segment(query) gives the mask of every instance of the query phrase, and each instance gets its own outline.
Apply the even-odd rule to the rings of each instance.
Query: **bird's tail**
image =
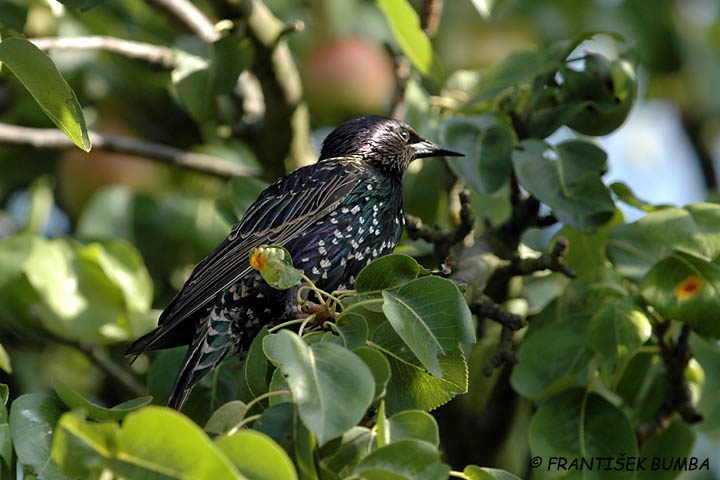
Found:
[[[225,317],[222,313],[213,309],[208,317],[199,327],[183,361],[181,368],[175,380],[167,405],[171,408],[179,411],[188,397],[194,385],[213,369],[220,364],[227,354],[234,351],[236,342],[232,333],[232,320]]]

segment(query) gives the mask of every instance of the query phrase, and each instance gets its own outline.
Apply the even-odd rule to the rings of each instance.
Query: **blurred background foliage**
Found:
[[[51,378],[56,378],[97,402],[110,406],[139,395],[145,389],[137,380],[149,367],[143,357],[128,372],[122,353],[128,342],[150,327],[198,261],[226,236],[231,223],[270,180],[315,158],[319,143],[330,127],[358,115],[370,113],[404,115],[422,133],[439,134],[423,108],[436,112],[468,101],[461,88],[440,88],[438,83],[407,74],[410,66],[400,55],[395,38],[376,2],[365,0],[266,0],[264,4],[280,22],[267,24],[280,28],[288,25],[286,53],[298,69],[280,74],[285,83],[273,93],[299,105],[291,123],[298,137],[286,139],[288,126],[273,123],[247,93],[264,87],[266,108],[279,108],[277,115],[289,118],[266,84],[247,83],[242,106],[229,93],[235,86],[222,78],[252,63],[249,45],[242,41],[214,47],[217,68],[209,80],[198,74],[192,58],[174,57],[175,68],[96,49],[54,49],[51,56],[79,98],[90,130],[164,145],[225,161],[258,174],[227,181],[223,176],[203,175],[117,150],[97,148],[89,155],[72,148],[31,148],[0,139],[0,238],[12,254],[0,260],[3,271],[19,271],[48,254],[57,267],[42,277],[25,276],[35,289],[51,299],[42,313],[22,310],[30,302],[16,284],[0,277],[0,320],[2,324],[1,381],[9,385],[12,398],[26,392],[52,391]],[[625,126],[599,142],[608,152],[609,173],[604,181],[622,180],[648,203],[682,204],[706,199],[717,200],[717,161],[720,151],[720,4],[715,0],[485,0],[463,1],[446,1],[432,42],[443,69],[460,86],[473,84],[474,72],[488,71],[513,52],[574,38],[587,31],[612,31],[623,35],[638,63],[639,101]],[[470,393],[437,412],[450,463],[492,465],[522,473],[527,432],[531,407],[511,391],[508,370],[496,370],[490,382],[481,372],[497,341],[498,333],[486,336],[471,354]],[[76,1],[0,0],[0,25],[4,34],[22,34],[30,38],[105,35],[206,54],[204,42],[169,20],[156,3],[137,0]],[[686,478],[720,478],[720,371],[716,343],[697,339],[692,347],[703,364],[706,394],[698,403],[707,420],[692,428],[699,434],[695,452],[713,458],[712,470]],[[456,198],[441,187],[446,172],[440,163],[425,162],[424,168],[411,170],[406,181],[407,210],[428,223],[453,224],[446,211]],[[0,74],[0,123],[51,129],[52,125],[30,96],[5,69]],[[507,187],[472,198],[477,216],[498,223],[510,213]],[[66,323],[75,307],[67,301],[79,289],[94,295],[75,299],[91,306],[82,322]],[[215,20],[234,7],[234,2],[202,0],[193,3]],[[539,250],[546,250],[553,233],[530,228],[523,241]],[[431,252],[428,244],[405,238],[400,250],[422,256]],[[624,206],[626,219],[638,218],[651,208],[629,195],[638,208]],[[595,250],[573,250],[573,237],[568,264],[582,270],[584,256]],[[615,42],[599,39],[583,47],[614,55]],[[542,307],[564,283],[549,284],[550,293],[535,289]],[[456,428],[460,418],[483,435]],[[507,410],[484,411],[485,404],[502,405],[505,397]],[[291,146],[278,158],[273,143]],[[560,140],[569,136],[565,126],[552,137]],[[493,388],[503,375],[507,389]],[[417,10],[435,2],[414,2]],[[420,86],[434,95],[425,97]]]

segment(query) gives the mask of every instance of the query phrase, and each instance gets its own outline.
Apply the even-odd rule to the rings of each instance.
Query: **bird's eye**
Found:
[[[410,138],[410,135],[407,129],[403,128],[401,128],[399,132],[400,137],[404,140],[402,141],[408,142]]]

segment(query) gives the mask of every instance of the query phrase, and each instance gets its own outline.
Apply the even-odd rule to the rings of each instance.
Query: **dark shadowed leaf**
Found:
[[[480,467],[473,465],[468,465],[462,472],[471,480],[520,480],[520,478],[505,471],[491,468]]]
[[[204,430],[211,434],[223,434],[236,426],[245,418],[247,411],[247,406],[243,401],[235,400],[224,404],[213,412],[205,425]]]
[[[595,459],[603,457],[618,458],[618,451],[630,458],[638,454],[634,431],[632,426],[621,410],[597,394],[588,393],[581,389],[571,389],[542,402],[530,422],[530,445],[532,454],[541,457],[545,463],[552,458],[574,459],[578,458]],[[533,470],[538,479],[557,478],[553,474],[557,470],[550,468],[538,468]],[[585,470],[588,479],[607,479],[607,472],[598,468]],[[621,479],[634,479],[636,471],[626,470],[613,471],[613,478]]]
[[[594,355],[588,346],[586,337],[587,325],[581,322],[562,322],[548,325],[524,340],[518,355],[518,362],[513,371],[511,378],[511,384],[515,390],[528,397],[536,397],[550,394],[574,384],[581,372],[585,369]]]

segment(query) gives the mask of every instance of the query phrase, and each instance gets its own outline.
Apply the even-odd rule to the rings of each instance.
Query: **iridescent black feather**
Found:
[[[422,138],[403,122],[380,116],[365,116],[345,123],[331,132],[324,142],[319,161],[315,164],[298,169],[282,178],[264,190],[223,242],[197,265],[184,286],[161,314],[157,328],[134,342],[127,351],[127,355],[136,355],[146,351],[190,344],[168,402],[172,408],[180,409],[193,386],[230,354],[245,350],[260,329],[299,314],[294,291],[280,291],[269,287],[249,264],[249,252],[259,245],[276,244],[284,246],[290,253],[295,263],[321,290],[330,291],[352,287],[359,271],[374,259],[391,252],[398,242],[404,223],[402,196],[402,178],[411,160],[423,157],[461,154],[441,148]]]

